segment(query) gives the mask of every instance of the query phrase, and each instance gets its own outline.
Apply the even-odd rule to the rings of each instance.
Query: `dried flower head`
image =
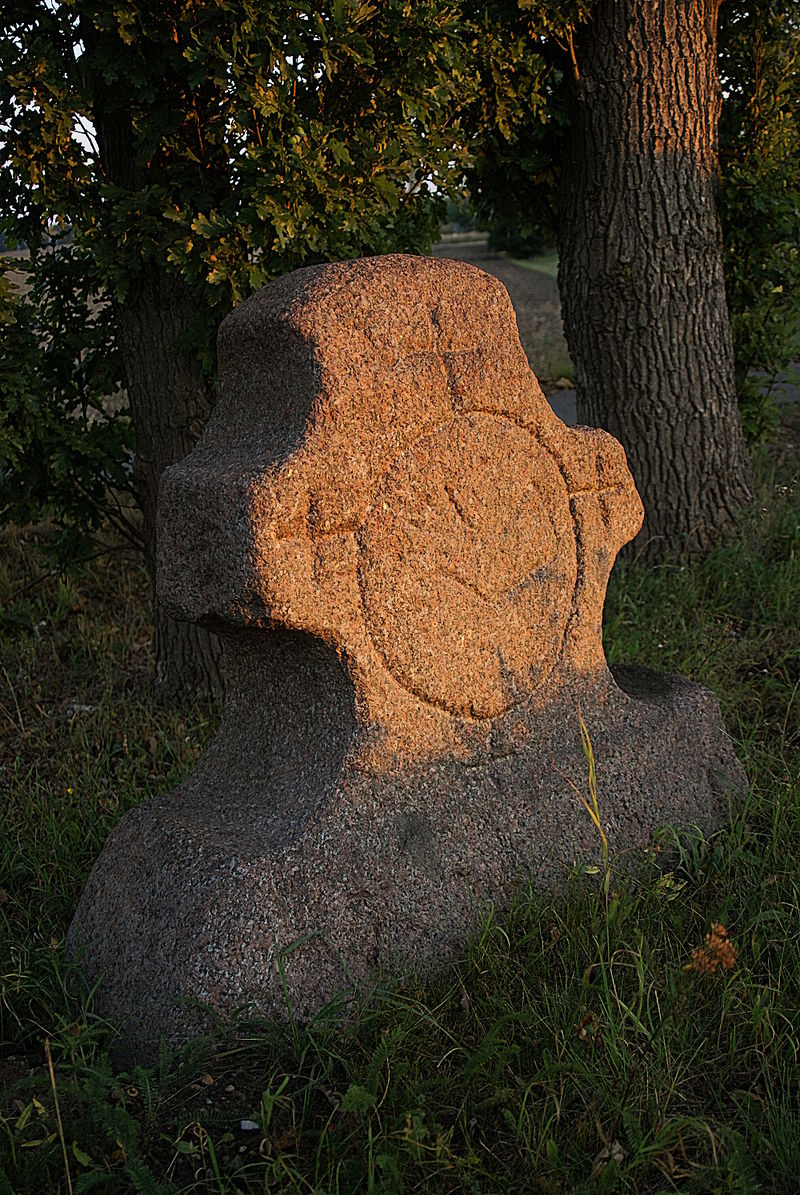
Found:
[[[730,970],[735,967],[737,956],[736,948],[730,939],[726,927],[720,923],[712,923],[711,932],[706,934],[704,945],[692,951],[691,959],[685,969],[695,971],[706,974],[715,972],[719,969]]]

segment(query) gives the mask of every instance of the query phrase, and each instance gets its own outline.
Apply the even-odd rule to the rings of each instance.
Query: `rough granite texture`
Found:
[[[612,850],[644,846],[663,823],[718,827],[746,782],[710,691],[686,680],[632,668],[607,669],[601,642],[602,607],[611,563],[642,522],[642,509],[620,445],[600,429],[568,429],[552,413],[522,351],[508,294],[497,280],[462,262],[392,256],[302,269],[269,285],[231,313],[219,330],[220,400],[197,449],[162,477],[159,509],[158,594],[174,616],[202,622],[225,637],[227,677],[226,712],[214,743],[186,782],[123,816],[92,872],[69,933],[103,1015],[123,1026],[128,1050],[143,1061],[152,1060],[162,1034],[174,1045],[209,1027],[208,1004],[222,1017],[244,1006],[268,1017],[309,1019],[337,993],[387,967],[398,970],[439,963],[459,948],[491,901],[501,910],[525,881],[558,887],[575,860],[597,861],[599,838],[578,794],[587,792],[587,764],[580,744],[579,709],[594,745],[600,813]],[[284,952],[284,990],[276,959]]]

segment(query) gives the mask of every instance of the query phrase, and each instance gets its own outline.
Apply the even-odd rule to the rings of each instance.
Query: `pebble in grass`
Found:
[[[174,615],[213,627],[224,638],[227,680],[226,710],[218,736],[191,776],[172,793],[155,797],[123,817],[95,866],[69,933],[102,1015],[122,1026],[128,1052],[148,1062],[163,1036],[176,1045],[245,1006],[260,1017],[309,1019],[337,993],[378,973],[440,963],[460,947],[489,905],[502,910],[522,883],[559,886],[574,860],[598,861],[601,838],[582,800],[590,797],[581,733],[582,715],[596,761],[599,820],[612,850],[644,846],[662,823],[720,825],[744,779],[710,692],[686,680],[633,668],[608,669],[601,643],[602,606],[613,558],[639,528],[643,512],[620,445],[601,430],[565,427],[548,407],[519,343],[511,302],[500,282],[462,262],[395,256],[303,269],[269,285],[225,319],[219,337],[220,401],[195,452],[163,477],[160,502],[158,586],[161,600]]]

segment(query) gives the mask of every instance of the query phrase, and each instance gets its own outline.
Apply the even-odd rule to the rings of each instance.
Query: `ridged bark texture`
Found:
[[[136,433],[134,475],[143,517],[143,533],[149,568],[154,577],[156,538],[156,510],[159,480],[164,469],[182,459],[193,449],[211,409],[212,397],[192,355],[176,348],[176,341],[189,327],[195,314],[190,295],[178,282],[154,265],[144,273],[119,311],[118,328],[132,418]],[[174,620],[161,607],[153,594],[157,692],[166,699],[199,695],[210,698],[222,694],[221,651],[217,638],[195,625]]]
[[[716,40],[718,0],[603,0],[576,40],[569,84],[570,134],[563,169],[559,279],[566,336],[575,368],[579,422],[606,428],[622,442],[645,507],[645,523],[634,547],[654,561],[690,544],[706,551],[734,522],[750,495],[750,472],[738,414],[730,326],[724,286],[720,229],[716,208],[718,123],[720,106]]]
[[[211,409],[212,395],[192,353],[177,348],[176,341],[190,327],[196,312],[191,293],[158,263],[144,264],[122,303],[118,304],[118,334],[136,443],[134,476],[143,517],[143,533],[147,563],[154,583],[156,548],[156,509],[160,474],[192,451]],[[216,697],[222,696],[221,651],[217,637],[196,626],[174,620],[160,607],[153,585],[154,641],[157,691],[165,700],[195,696]],[[138,163],[130,111],[117,87],[108,84],[101,73],[93,74],[94,118],[104,176],[119,187],[134,192],[147,184],[146,169]],[[97,34],[83,21],[80,29],[90,61]]]

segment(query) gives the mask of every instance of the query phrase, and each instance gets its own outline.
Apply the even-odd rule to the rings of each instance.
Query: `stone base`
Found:
[[[731,798],[740,796],[747,781],[724,730],[715,696],[694,682],[627,666],[588,681],[574,678],[544,709],[521,712],[502,746],[475,765],[451,756],[378,773],[366,766],[357,742],[292,741],[292,726],[264,727],[263,738],[282,742],[244,792],[233,774],[228,786],[214,766],[214,748],[180,788],[145,803],[122,818],[95,865],[67,939],[95,993],[95,1010],[122,1028],[126,1052],[145,1064],[155,1059],[162,1036],[174,1047],[211,1027],[207,1006],[224,1019],[245,1006],[261,1017],[287,1019],[287,998],[297,1019],[307,1021],[339,991],[362,982],[387,964],[398,974],[411,967],[439,965],[458,951],[491,902],[502,912],[525,881],[558,889],[574,862],[599,862],[600,839],[578,795],[588,796],[588,766],[581,747],[578,710],[582,709],[595,755],[600,816],[613,854],[646,845],[655,831],[667,823],[711,831],[727,821]],[[280,759],[314,757],[305,775],[325,778],[314,794],[283,791]],[[283,980],[276,962],[283,951]]]

